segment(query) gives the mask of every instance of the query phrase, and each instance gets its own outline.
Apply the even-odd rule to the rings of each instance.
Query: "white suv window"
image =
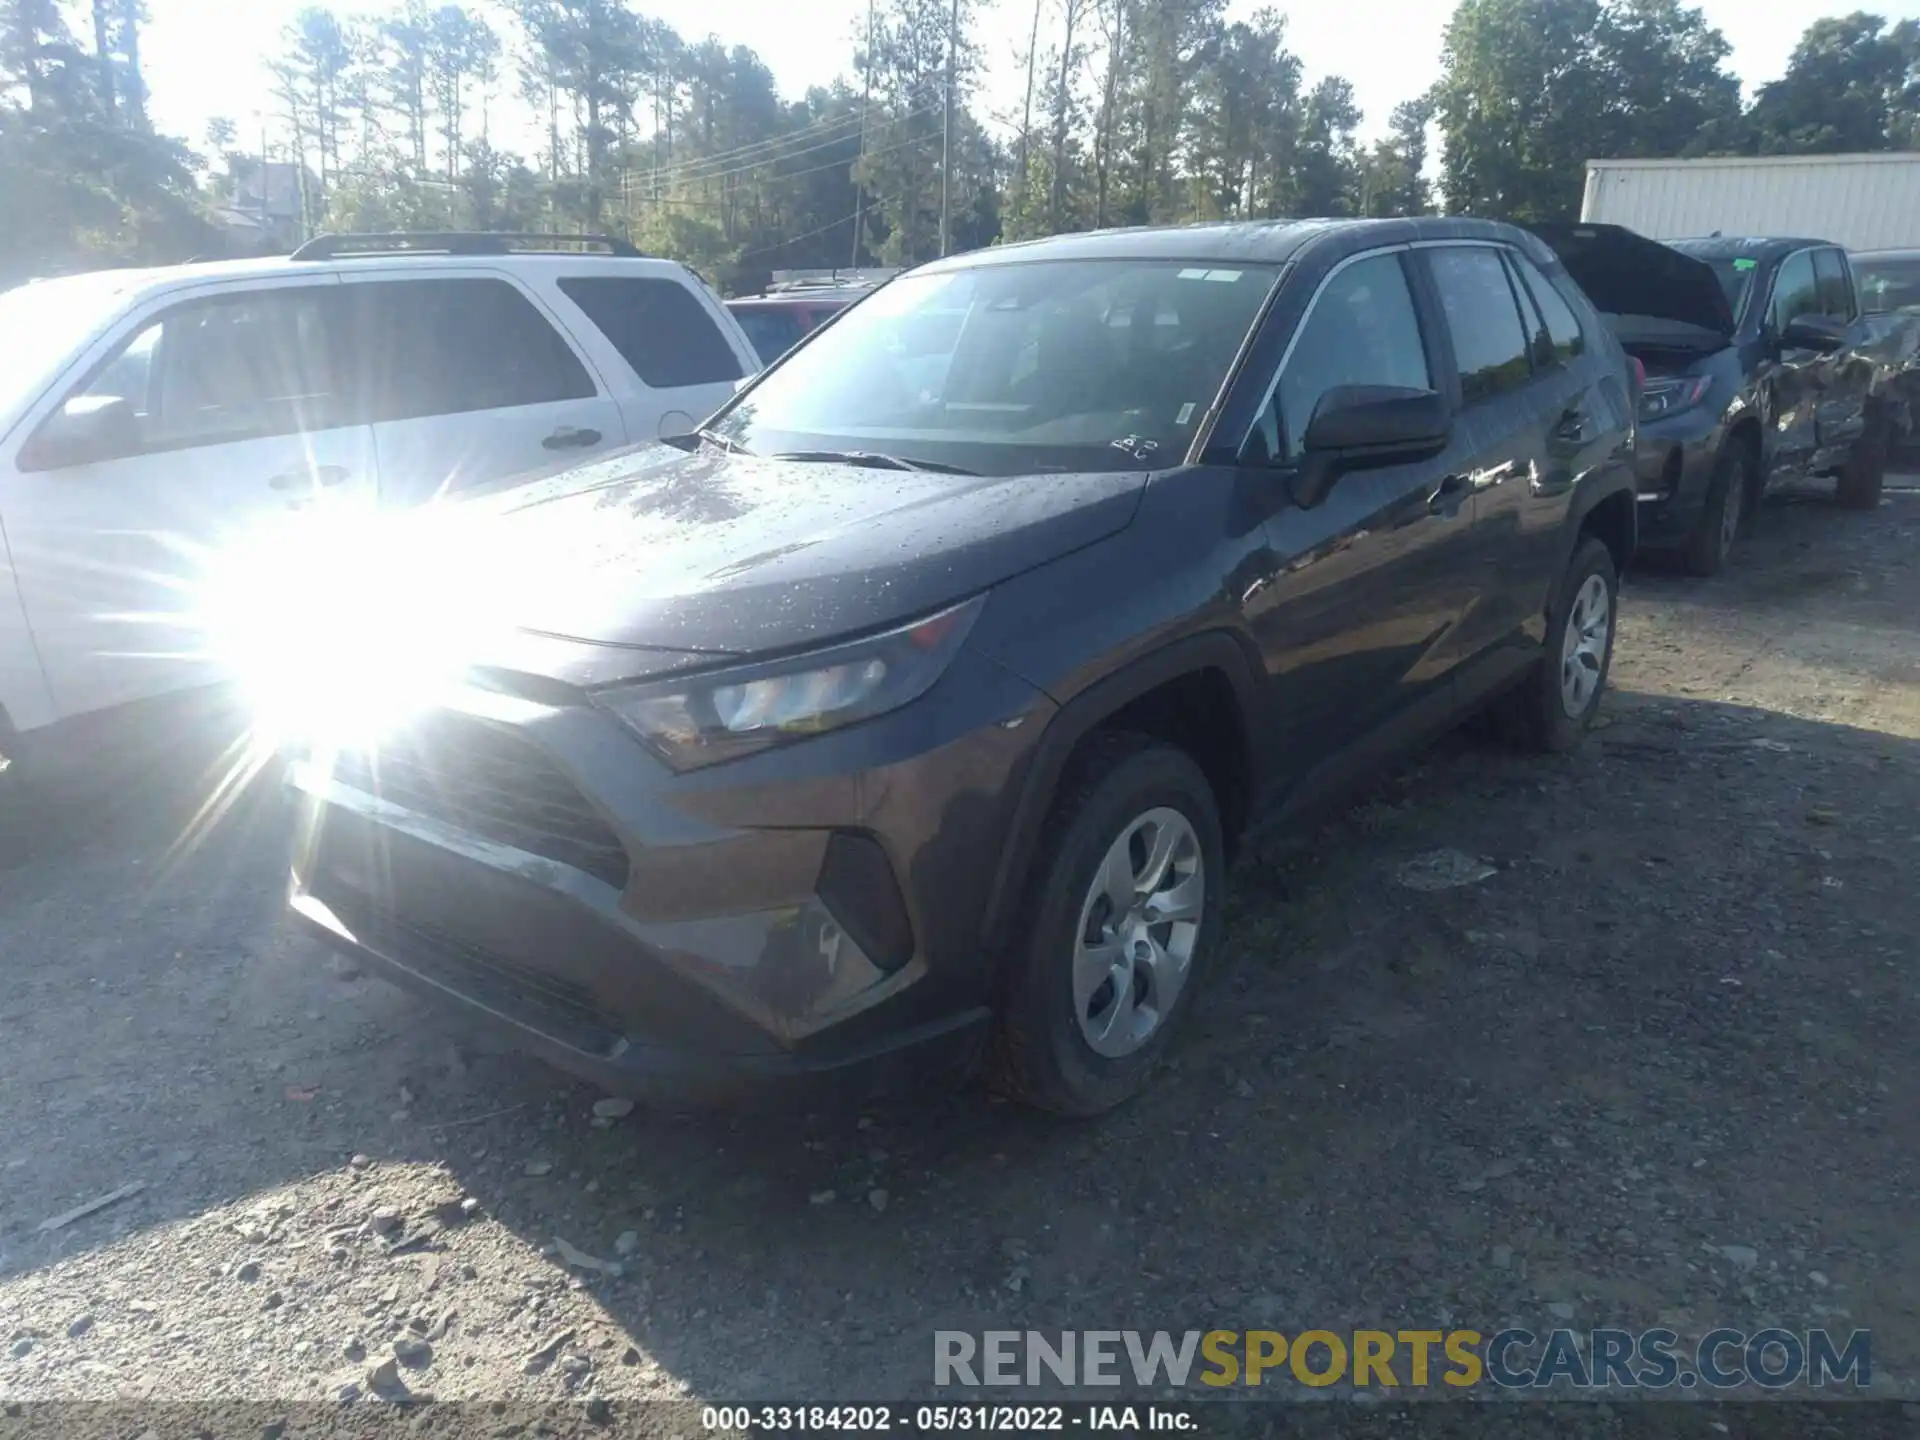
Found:
[[[63,402],[20,453],[19,466],[28,472],[183,448],[327,429],[346,422],[345,407],[330,356],[340,291],[330,286],[261,290],[187,302],[169,309],[132,336]]]
[[[353,368],[366,419],[375,423],[594,398],[597,386],[569,344],[526,296],[508,281],[474,276],[369,282],[343,287],[357,302],[352,325]]]
[[[704,306],[686,286],[665,278],[597,276],[561,278],[558,288],[581,309],[649,388],[664,389],[729,382],[740,378],[743,372],[739,359]]]

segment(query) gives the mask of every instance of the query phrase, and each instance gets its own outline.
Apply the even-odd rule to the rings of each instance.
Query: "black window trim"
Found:
[[[1234,447],[1232,463],[1238,465],[1260,417],[1275,403],[1279,384],[1329,286],[1346,269],[1365,260],[1404,255],[1420,247],[1417,243],[1402,241],[1353,252],[1334,263],[1321,278],[1301,312],[1258,400],[1249,412],[1247,428]],[[1429,314],[1422,306],[1420,288],[1416,278],[1403,259],[1400,266],[1419,329],[1428,371],[1437,393],[1447,393],[1439,384],[1450,372],[1450,360],[1444,369],[1435,353],[1436,345]],[[1264,315],[1249,333],[1249,344],[1264,321]],[[1274,294],[1281,288],[1277,279]]]
[[[285,282],[196,288],[165,292],[153,299],[158,308],[131,322],[134,327],[121,333],[117,328],[138,310],[123,311],[108,332],[112,337],[109,349],[70,384],[49,386],[47,392],[57,397],[34,425],[15,452],[14,469],[21,474],[55,473],[64,467],[38,462],[36,451],[48,427],[67,403],[83,394],[145,331],[194,306],[244,303],[265,295],[314,292],[324,295],[343,295],[338,276],[320,274],[285,278]],[[355,428],[366,421],[348,411],[328,425],[308,428],[263,427],[206,438],[143,445],[140,449],[87,461],[89,466],[297,435],[324,435]],[[327,358],[330,366],[339,359],[337,355]]]

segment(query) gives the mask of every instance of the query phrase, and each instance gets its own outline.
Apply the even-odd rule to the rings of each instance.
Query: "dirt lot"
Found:
[[[0,904],[0,1397],[323,1397],[360,1385],[402,1336],[401,1383],[443,1397],[905,1398],[928,1393],[934,1328],[1533,1326],[1872,1328],[1875,1390],[1920,1398],[1920,983],[1914,973],[1920,820],[1920,492],[1906,490],[1866,517],[1791,498],[1768,506],[1728,579],[1635,576],[1603,728],[1579,757],[1541,762],[1457,737],[1312,834],[1241,864],[1230,959],[1174,1069],[1148,1097],[1102,1124],[1060,1125],[967,1094],[815,1117],[593,1118],[594,1094],[482,1041],[437,1011],[330,961],[278,922],[282,814],[272,802],[242,809],[189,857],[168,859],[182,796],[153,795],[74,839],[16,834]],[[1497,867],[1477,884],[1430,893],[1403,884],[1402,865],[1445,846]],[[136,1181],[141,1191],[51,1232],[43,1220]]]

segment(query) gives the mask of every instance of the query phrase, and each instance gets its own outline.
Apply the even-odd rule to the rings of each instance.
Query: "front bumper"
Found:
[[[1701,407],[1656,421],[1642,423],[1635,449],[1635,465],[1640,547],[1657,551],[1685,544],[1700,521],[1718,458],[1722,427],[1718,415]]]
[[[289,771],[299,810],[289,906],[304,928],[410,988],[457,1005],[559,1066],[616,1091],[700,1098],[809,1080],[863,1087],[921,1069],[963,1068],[979,1053],[988,1021],[989,967],[978,936],[1015,797],[1052,702],[983,657],[965,651],[937,686],[913,706],[877,720],[689,775],[674,775],[613,717],[585,703],[557,704],[479,690],[399,733],[375,757],[308,758]]]

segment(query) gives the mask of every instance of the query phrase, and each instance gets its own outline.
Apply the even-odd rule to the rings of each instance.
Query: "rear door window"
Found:
[[[1850,323],[1857,315],[1853,287],[1840,251],[1828,248],[1814,252],[1817,290],[1821,313]]]
[[[1443,247],[1429,252],[1433,276],[1447,320],[1462,390],[1462,403],[1469,405],[1519,389],[1528,383],[1532,375],[1528,342],[1513,289],[1499,252],[1488,246]]]
[[[707,310],[686,286],[665,278],[594,276],[562,278],[558,286],[590,319],[648,388],[669,389],[726,382],[742,377],[740,361]]]
[[[1534,340],[1535,364],[1543,367],[1568,362],[1585,352],[1586,340],[1574,311],[1542,271],[1524,256],[1510,251],[1508,259],[1535,307],[1542,329]]]
[[[366,418],[382,422],[593,398],[597,393],[595,383],[570,345],[526,296],[505,280],[471,277],[369,282],[348,287],[357,303],[353,331],[353,366]]]

